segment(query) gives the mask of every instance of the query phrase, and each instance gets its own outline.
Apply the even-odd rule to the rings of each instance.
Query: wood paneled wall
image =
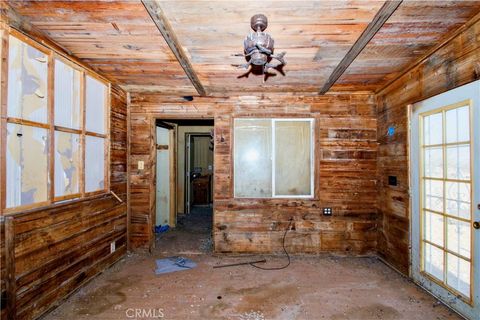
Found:
[[[381,221],[379,231],[378,251],[383,258],[401,271],[407,274],[409,270],[410,255],[409,250],[409,235],[410,213],[409,206],[408,123],[408,105],[422,100],[478,79],[480,51],[480,44],[478,40],[480,36],[480,22],[476,22],[466,27],[455,37],[423,61],[379,93],[377,97],[378,103],[378,127],[379,155],[378,160],[379,182],[379,195],[378,202]],[[398,176],[398,186],[388,186],[388,175]],[[389,125],[395,127],[395,134],[390,137],[386,135]]]
[[[375,100],[372,95],[354,94],[350,95],[306,96],[291,94],[275,94],[252,96],[237,96],[228,98],[196,97],[191,103],[180,98],[144,93],[131,94],[130,110],[130,172],[131,242],[133,247],[150,247],[153,243],[153,233],[155,197],[154,182],[155,173],[154,162],[154,118],[169,119],[208,118],[215,120],[214,181],[214,225],[213,232],[216,252],[281,252],[281,239],[290,218],[294,218],[293,229],[289,234],[286,243],[289,252],[353,252],[363,254],[375,252],[377,233],[377,171],[377,125]],[[314,200],[296,199],[269,199],[257,200],[233,199],[232,128],[233,118],[237,116],[264,117],[312,117],[316,118],[315,139],[315,196]],[[323,217],[321,207],[333,207],[333,217]],[[137,161],[145,161],[145,170],[138,170]]]
[[[5,226],[3,216],[0,219],[0,319],[6,319],[6,301],[7,303],[6,287],[7,283],[6,278],[7,275],[6,270],[5,244]]]
[[[123,204],[110,194],[95,197],[4,216],[0,224],[2,240],[0,250],[2,284],[2,319],[29,319],[37,317],[54,306],[69,294],[126,254],[127,242],[127,105],[126,94],[120,89],[112,87],[111,104],[111,189],[123,199]],[[114,240],[116,244],[116,251],[110,254],[110,244]]]

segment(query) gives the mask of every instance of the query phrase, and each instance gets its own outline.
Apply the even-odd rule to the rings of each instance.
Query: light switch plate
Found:
[[[111,253],[115,252],[116,248],[116,246],[115,241],[114,241],[110,243],[110,253]]]
[[[144,161],[138,161],[137,168],[138,166],[138,170],[144,170]]]

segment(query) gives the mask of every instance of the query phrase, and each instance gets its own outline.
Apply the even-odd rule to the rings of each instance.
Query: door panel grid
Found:
[[[472,237],[470,227],[472,221],[471,138],[470,118],[471,108],[469,101],[465,101],[441,108],[420,115],[420,146],[421,160],[420,171],[421,211],[421,272],[439,284],[462,297],[465,301],[471,301],[472,293],[472,260],[471,247]]]

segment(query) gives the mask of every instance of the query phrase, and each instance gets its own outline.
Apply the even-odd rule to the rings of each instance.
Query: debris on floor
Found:
[[[155,226],[155,233],[157,234],[167,232],[169,229],[169,225],[157,225],[159,226]]]
[[[155,271],[156,275],[161,274],[190,269],[194,268],[198,265],[191,260],[183,257],[174,256],[162,259],[157,259],[156,262],[157,268]]]
[[[213,241],[211,237],[210,237],[206,239],[201,239],[200,242],[201,242],[200,246],[200,250],[203,252],[211,252],[213,248]]]
[[[240,315],[240,319],[243,320],[265,320],[265,317],[263,313],[261,312],[253,311],[249,311],[251,312],[245,312],[244,314]]]

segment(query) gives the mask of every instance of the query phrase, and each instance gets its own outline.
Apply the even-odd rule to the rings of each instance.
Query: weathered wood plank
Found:
[[[148,12],[150,16],[172,51],[200,96],[206,96],[206,91],[193,68],[185,52],[180,44],[174,31],[163,11],[158,1],[154,0],[142,0],[142,3]]]
[[[16,318],[17,311],[16,288],[15,257],[15,235],[14,230],[15,226],[13,217],[9,216],[5,218],[5,258],[6,280],[6,302],[7,318],[8,320]]]
[[[281,235],[291,217],[300,229],[291,231],[292,243],[288,245],[292,252],[322,252],[335,251],[361,253],[373,252],[376,245],[377,193],[377,126],[375,100],[373,96],[360,94],[319,96],[315,95],[280,94],[218,97],[196,97],[191,103],[178,97],[136,93],[131,95],[130,120],[132,131],[130,136],[131,164],[130,173],[132,246],[148,248],[153,241],[152,203],[154,171],[152,155],[156,148],[151,127],[155,118],[168,119],[213,118],[215,130],[214,167],[214,239],[216,252],[270,252],[281,248]],[[234,117],[240,116],[261,117],[312,117],[316,120],[315,139],[316,156],[315,161],[316,175],[315,199],[234,199],[233,192],[232,126]],[[321,207],[333,207],[333,217],[323,217]],[[139,160],[145,161],[145,170],[138,170],[135,163]],[[373,222],[373,228],[357,229],[361,224]],[[339,233],[332,235],[326,231]],[[335,244],[337,237],[341,243]]]
[[[125,202],[127,198],[127,108],[126,93],[117,87],[112,86],[111,113],[110,173],[111,189],[123,199],[122,204],[110,194],[96,196],[16,213],[5,217],[5,224],[0,221],[0,232],[1,238],[0,253],[2,281],[2,290],[5,284],[6,289],[2,294],[2,316],[13,319],[26,319],[37,318],[101,271],[122,257],[126,253],[127,235],[127,206]],[[111,242],[115,242],[117,250],[111,254],[110,249]]]
[[[476,70],[480,53],[480,45],[476,39],[480,36],[480,22],[477,16],[468,25],[446,43],[442,43],[431,54],[386,87],[377,95],[379,152],[378,157],[378,180],[380,192],[378,196],[379,222],[379,231],[378,250],[380,255],[399,270],[407,274],[410,268],[409,231],[410,215],[409,200],[409,174],[408,151],[409,147],[408,134],[408,105],[422,100],[478,79],[479,75]],[[398,186],[390,186],[387,179],[389,175],[397,176]],[[395,135],[391,137],[386,134],[389,126],[395,127]]]
[[[383,5],[354,44],[340,62],[329,77],[327,81],[320,90],[320,94],[325,94],[336,82],[355,59],[362,51],[384,24],[401,4],[403,0],[388,0]]]

